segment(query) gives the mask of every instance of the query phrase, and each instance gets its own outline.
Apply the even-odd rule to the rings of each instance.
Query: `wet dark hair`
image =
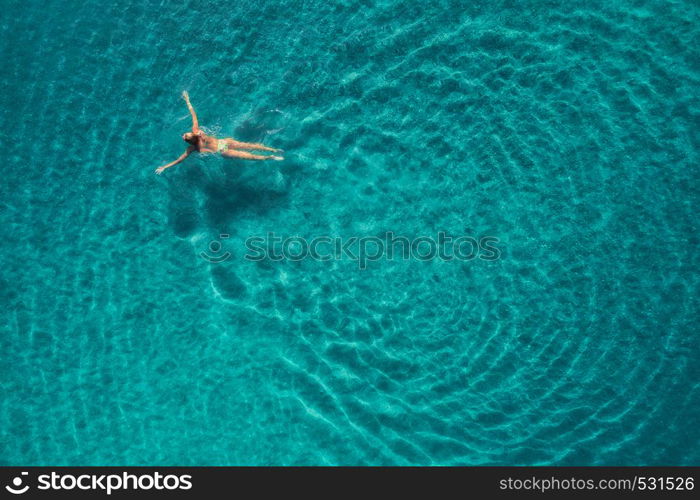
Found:
[[[201,134],[202,133],[198,134],[191,132],[185,132],[187,133],[183,134],[183,139],[187,142],[193,145],[197,145],[201,136]],[[189,135],[189,138],[186,138],[187,135]]]

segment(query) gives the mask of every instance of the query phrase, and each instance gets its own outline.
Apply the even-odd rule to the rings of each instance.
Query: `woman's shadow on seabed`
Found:
[[[256,162],[216,157],[202,159],[187,166],[187,171],[169,184],[171,224],[175,233],[181,237],[185,237],[196,231],[201,222],[214,228],[227,229],[234,219],[247,213],[254,215],[262,215],[272,210],[280,210],[288,205],[288,182],[280,170],[275,168],[268,162]]]

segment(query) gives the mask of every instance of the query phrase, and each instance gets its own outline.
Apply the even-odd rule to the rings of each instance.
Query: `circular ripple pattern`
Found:
[[[0,209],[2,334],[0,338],[0,463],[5,464],[573,464],[580,465],[697,464],[700,460],[700,354],[696,337],[698,281],[697,225],[700,10],[694,1],[587,2],[575,8],[570,2],[459,1],[419,2],[191,2],[165,8],[158,2],[9,2],[13,19],[2,23],[3,91],[0,95],[4,143]],[[436,236],[440,230],[456,235],[497,236],[502,254],[498,261],[377,261],[361,271],[353,261],[245,261],[245,238],[273,232],[282,236]],[[157,178],[152,170],[180,155],[189,118],[178,93],[186,88],[208,131],[284,148],[287,161],[259,164],[197,157]],[[200,252],[232,253],[223,263],[206,262]]]

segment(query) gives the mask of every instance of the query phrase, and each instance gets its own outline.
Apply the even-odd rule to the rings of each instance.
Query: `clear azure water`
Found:
[[[700,463],[700,349],[698,345],[698,232],[700,5],[695,1],[322,1],[236,2],[74,1],[3,0],[1,126],[0,273],[0,464],[504,464],[619,465]],[[497,236],[502,255],[498,261],[377,261],[361,271],[353,261],[248,262],[243,240],[272,231],[283,236],[433,236],[441,229],[455,235]],[[195,157],[158,177],[152,171],[181,154],[190,120],[179,94],[186,88],[208,131],[285,148],[286,161],[262,163]],[[233,257],[216,265],[199,256],[222,232],[232,235],[221,244]]]

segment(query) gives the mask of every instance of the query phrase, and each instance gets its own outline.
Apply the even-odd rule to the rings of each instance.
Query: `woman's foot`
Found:
[[[269,160],[271,160],[269,159],[280,161],[284,160],[284,158],[280,156],[272,155],[270,155],[265,158]]]

